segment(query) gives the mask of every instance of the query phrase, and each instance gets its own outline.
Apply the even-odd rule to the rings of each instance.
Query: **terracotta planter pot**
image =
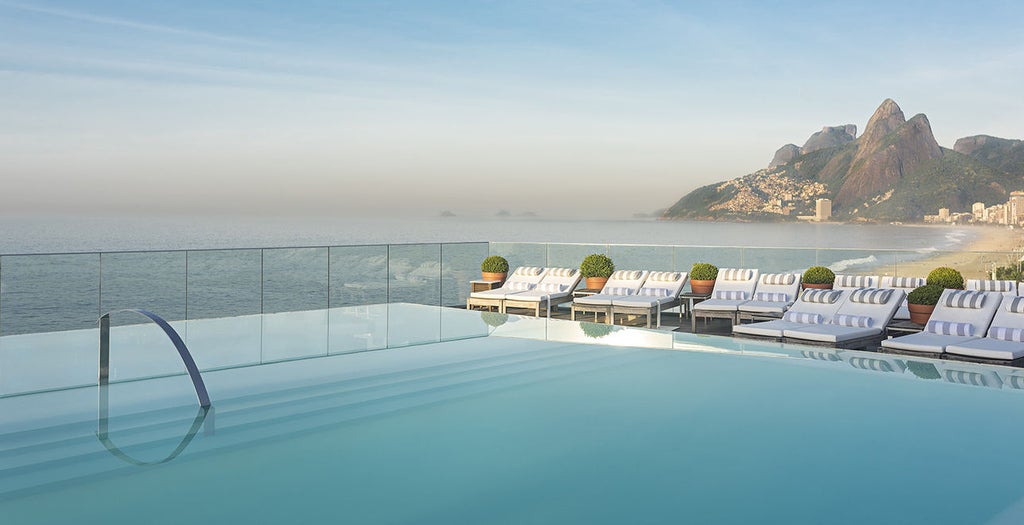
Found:
[[[908,304],[908,309],[910,313],[910,318],[911,322],[922,325],[926,325],[935,307],[934,305]]]
[[[501,281],[503,284],[506,279],[508,272],[482,272],[482,280],[493,281]]]
[[[587,289],[595,289],[599,290],[603,288],[609,279],[606,277],[585,277],[585,284]]]
[[[802,284],[803,289],[833,289],[833,283],[824,283],[820,284],[806,283]]]
[[[711,293],[714,287],[716,280],[701,280],[691,279],[690,281],[691,291],[696,294],[706,294]]]

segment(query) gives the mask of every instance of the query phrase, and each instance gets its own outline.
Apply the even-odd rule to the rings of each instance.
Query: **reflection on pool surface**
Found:
[[[96,387],[67,388],[0,399],[0,514],[10,523],[112,522],[125,523],[345,521],[355,523],[646,523],[677,522],[704,523],[1019,523],[1024,517],[1024,488],[1015,483],[1022,462],[1013,451],[1023,430],[1024,376],[1015,369],[636,329],[392,305],[383,347],[391,340],[397,348],[234,367],[208,367],[204,375],[215,410],[197,427],[194,394],[185,375],[116,383],[110,386],[108,436],[124,454],[143,462],[165,459],[191,431],[193,439],[175,459],[158,465],[140,466],[110,452],[97,437]],[[274,321],[282,339],[292,329],[298,342],[314,328],[306,322]],[[156,375],[125,357],[120,372],[124,377]],[[390,332],[405,324],[408,336]]]

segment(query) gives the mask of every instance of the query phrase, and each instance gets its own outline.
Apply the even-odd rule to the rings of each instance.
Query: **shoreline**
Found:
[[[1024,229],[1010,229],[1003,226],[961,226],[956,229],[975,232],[976,236],[954,251],[938,251],[933,255],[910,261],[896,261],[896,275],[915,277],[926,277],[932,269],[942,266],[947,266],[959,270],[966,279],[991,279],[993,266],[1004,266],[1017,262],[1021,255],[1019,252],[1024,248]],[[951,228],[947,226],[916,225],[927,228]]]

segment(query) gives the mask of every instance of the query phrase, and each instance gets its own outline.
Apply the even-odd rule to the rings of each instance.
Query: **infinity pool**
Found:
[[[1024,462],[1016,447],[1024,433],[1024,376],[1012,369],[652,331],[508,317],[496,328],[477,312],[458,312],[460,324],[486,326],[477,336],[366,352],[213,370],[204,373],[215,409],[204,417],[196,408],[186,376],[172,376],[117,383],[109,387],[109,425],[98,439],[96,387],[78,387],[0,398],[0,515],[5,523],[312,523],[1024,523],[1024,486],[1018,481]]]

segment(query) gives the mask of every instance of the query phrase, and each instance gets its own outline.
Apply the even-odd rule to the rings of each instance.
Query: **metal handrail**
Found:
[[[156,314],[142,309],[122,309],[105,313],[99,319],[100,329],[99,374],[98,382],[101,389],[105,389],[109,383],[110,318],[111,314],[121,312],[131,312],[140,314],[148,318],[157,324],[171,340],[180,356],[193,383],[200,406],[206,408],[212,406],[209,396],[199,370],[187,347],[178,333],[166,321]]]

